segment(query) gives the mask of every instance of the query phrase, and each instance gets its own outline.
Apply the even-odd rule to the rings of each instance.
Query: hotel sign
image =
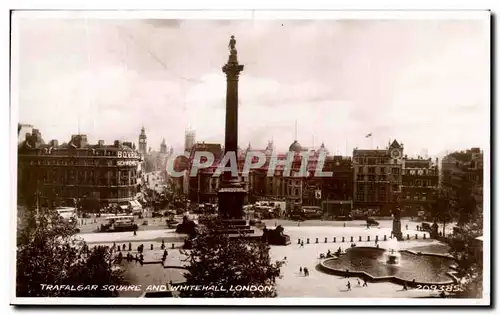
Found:
[[[117,161],[117,166],[137,166],[138,164],[138,162],[136,161],[131,161],[123,160],[119,160],[121,161]]]
[[[140,159],[140,155],[136,152],[118,151],[117,153],[117,157],[120,158],[127,158],[136,159]]]

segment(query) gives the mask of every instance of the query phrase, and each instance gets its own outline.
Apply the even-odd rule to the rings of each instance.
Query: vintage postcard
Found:
[[[11,52],[12,137],[18,136],[12,150],[15,193],[12,197],[13,227],[13,304],[294,305],[490,305],[490,11],[375,11],[240,11],[146,11],[12,11]]]

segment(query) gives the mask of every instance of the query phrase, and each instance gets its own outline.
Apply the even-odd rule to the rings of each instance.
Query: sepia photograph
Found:
[[[18,132],[12,135],[12,214],[12,292],[12,305],[72,304],[217,305],[490,305],[490,177],[491,11],[333,11],[329,12],[273,11],[210,12],[152,11],[19,11],[11,11],[11,124]]]

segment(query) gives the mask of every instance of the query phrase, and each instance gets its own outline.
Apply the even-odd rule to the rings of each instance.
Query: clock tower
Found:
[[[399,144],[395,139],[389,146],[389,151],[390,159],[391,157],[393,163],[391,164],[401,164],[402,162],[403,154],[403,150],[404,148],[402,144]]]
[[[147,137],[145,132],[144,125],[141,129],[141,132],[139,136],[139,147],[138,145],[139,153],[146,155],[147,151]]]

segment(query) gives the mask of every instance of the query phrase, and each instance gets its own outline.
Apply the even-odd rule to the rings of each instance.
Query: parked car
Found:
[[[429,223],[423,222],[421,225],[423,231],[431,231],[431,225]]]
[[[378,226],[379,224],[379,222],[378,222],[372,218],[368,218],[366,221],[367,225],[370,226]]]

